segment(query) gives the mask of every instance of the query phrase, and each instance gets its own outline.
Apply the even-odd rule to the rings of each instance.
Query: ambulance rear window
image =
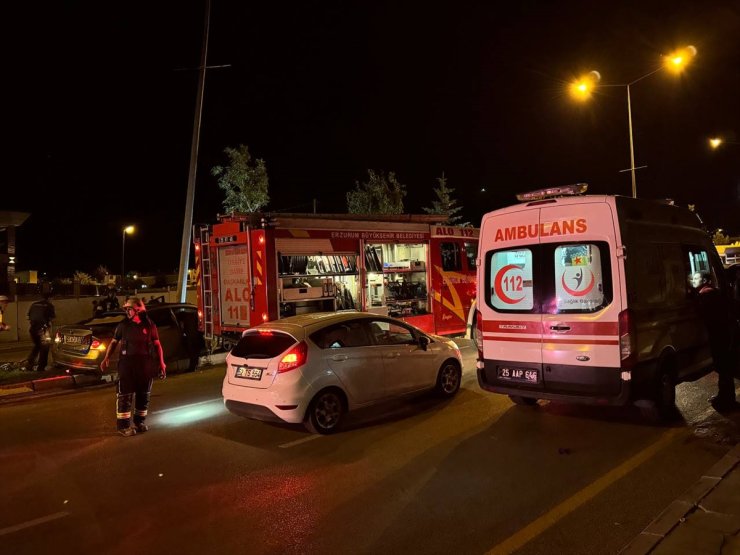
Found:
[[[535,305],[533,275],[533,251],[525,247],[489,253],[487,264],[487,282],[488,294],[486,299],[491,306],[498,311],[509,312],[531,312]]]
[[[569,312],[593,312],[600,309],[610,303],[610,287],[606,290],[604,280],[605,269],[602,263],[602,259],[609,260],[608,252],[602,255],[602,248],[592,243],[577,243],[556,246],[554,250],[553,266],[554,276],[554,306],[550,306],[548,312],[556,313]]]

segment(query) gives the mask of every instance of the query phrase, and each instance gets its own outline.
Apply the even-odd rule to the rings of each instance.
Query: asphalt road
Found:
[[[17,554],[62,553],[181,553],[507,553],[609,554],[616,553],[740,439],[740,418],[719,416],[705,402],[716,386],[713,376],[679,387],[679,405],[685,420],[669,427],[645,425],[634,409],[612,409],[545,404],[533,409],[512,405],[508,398],[480,391],[475,379],[474,350],[466,346],[463,389],[455,399],[445,403],[427,396],[385,405],[355,415],[344,433],[327,437],[310,435],[301,428],[243,420],[224,411],[219,395],[224,365],[155,383],[149,433],[126,439],[114,434],[114,389],[107,387],[0,407],[0,466],[4,491],[0,499],[0,552]]]

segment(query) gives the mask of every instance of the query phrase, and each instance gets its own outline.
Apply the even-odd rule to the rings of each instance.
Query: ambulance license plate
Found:
[[[503,367],[498,367],[498,378],[500,379],[517,382],[530,383],[536,384],[540,382],[539,373],[537,369],[530,369]]]
[[[262,370],[264,369],[243,366],[239,366],[236,370],[235,376],[238,378],[243,378],[247,379],[260,380],[262,375]]]

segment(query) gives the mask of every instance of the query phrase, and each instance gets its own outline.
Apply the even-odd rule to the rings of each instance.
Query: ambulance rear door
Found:
[[[481,315],[482,347],[484,362],[483,373],[479,372],[479,382],[483,388],[494,390],[498,387],[522,389],[540,389],[542,380],[542,317],[540,308],[541,302],[537,292],[538,258],[539,239],[538,234],[540,209],[536,207],[524,207],[519,211],[510,211],[500,214],[495,213],[485,218],[480,232],[479,305]]]
[[[545,390],[559,394],[609,399],[619,396],[621,392],[619,332],[619,314],[622,309],[616,253],[615,216],[610,205],[603,201],[585,202],[566,202],[553,206],[542,206],[540,217],[540,256],[543,340],[542,345],[543,380]]]

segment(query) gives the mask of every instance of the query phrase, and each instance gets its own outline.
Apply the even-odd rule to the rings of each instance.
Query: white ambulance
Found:
[[[651,418],[667,417],[675,408],[675,384],[702,376],[712,368],[707,337],[688,279],[695,271],[709,272],[720,287],[724,287],[721,261],[695,213],[668,203],[616,196],[585,195],[586,183],[518,195],[521,204],[490,212],[482,218],[478,255],[477,304],[478,381],[483,390],[508,395],[516,404],[533,405],[540,399],[615,406],[635,402]]]

